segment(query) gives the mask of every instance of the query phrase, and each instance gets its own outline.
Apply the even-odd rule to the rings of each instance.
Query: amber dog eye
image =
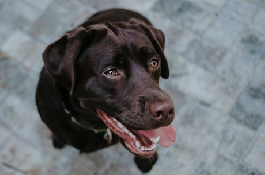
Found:
[[[155,59],[151,60],[151,62],[149,64],[150,67],[153,68],[157,68],[159,64],[159,61]]]
[[[110,77],[114,77],[119,75],[118,71],[115,69],[111,69],[107,71],[106,70],[105,74]]]

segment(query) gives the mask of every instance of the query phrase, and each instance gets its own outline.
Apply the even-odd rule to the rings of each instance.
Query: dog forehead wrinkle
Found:
[[[95,72],[99,73],[101,68],[105,65],[110,63],[111,60],[113,58],[119,53],[121,52],[120,50],[120,46],[112,40],[106,39],[107,40],[102,40],[102,42],[100,43],[95,43],[88,48],[87,49],[83,54],[84,55],[83,62],[81,66],[85,66],[83,64],[84,64],[90,67],[92,66],[95,71]],[[109,63],[105,63],[105,62],[109,62]],[[105,43],[102,43],[103,42]]]
[[[125,40],[124,39],[124,44],[126,44],[130,49],[131,47],[130,51],[133,52],[137,50],[138,49],[134,49],[134,48],[138,48],[139,46],[143,46],[150,45],[152,48],[152,45],[147,36],[136,30],[129,28],[124,28],[126,29],[121,29],[121,32]],[[131,50],[132,49],[134,50]]]
[[[106,22],[105,25],[116,35],[117,35],[121,32],[120,31],[119,27],[116,27],[115,24],[114,24],[110,22]]]

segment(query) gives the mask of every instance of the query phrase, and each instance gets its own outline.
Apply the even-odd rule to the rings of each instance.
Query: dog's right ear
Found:
[[[92,42],[93,38],[96,34],[98,40],[103,37],[107,34],[107,30],[106,26],[100,25],[95,25],[87,29],[83,27],[79,27],[67,33],[58,40],[48,46],[43,53],[43,58],[44,64],[49,73],[58,81],[70,87],[70,95],[72,95],[74,91],[76,78],[75,63],[78,56],[83,47],[87,45]]]
[[[161,57],[161,77],[165,79],[168,79],[169,77],[169,69],[167,60],[164,54],[165,41],[165,37],[163,32],[160,30],[155,28],[151,25],[149,25],[135,18],[131,18],[129,22],[133,24],[138,24],[142,29],[148,37],[152,43],[154,47],[158,53]]]

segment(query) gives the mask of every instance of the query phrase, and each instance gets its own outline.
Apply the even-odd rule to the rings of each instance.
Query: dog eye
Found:
[[[111,69],[105,72],[105,76],[106,75],[110,77],[114,77],[119,75],[118,71],[117,70],[113,68],[114,69]]]
[[[159,64],[159,60],[155,59],[154,59],[150,61],[149,66],[152,68],[157,68]]]

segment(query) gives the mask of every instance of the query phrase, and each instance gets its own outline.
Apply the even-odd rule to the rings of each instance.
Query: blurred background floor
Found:
[[[52,147],[49,130],[43,125],[36,110],[34,99],[36,85],[40,70],[43,65],[41,55],[46,46],[58,38],[66,31],[74,27],[99,10],[114,7],[128,8],[140,12],[151,20],[156,27],[164,31],[166,38],[166,48],[165,52],[170,65],[170,80],[161,80],[161,87],[169,93],[174,101],[177,113],[174,123],[177,127],[178,135],[177,141],[174,145],[167,149],[159,147],[160,159],[149,174],[156,175],[265,175],[265,4],[264,0],[151,0],[145,1],[137,0],[9,0],[0,0],[0,171],[0,175],[24,175],[28,174],[45,175],[103,175],[107,174],[124,175],[136,175],[141,174],[134,164],[132,155],[120,145],[93,153],[80,155],[74,148],[68,147],[62,150],[57,150]]]

